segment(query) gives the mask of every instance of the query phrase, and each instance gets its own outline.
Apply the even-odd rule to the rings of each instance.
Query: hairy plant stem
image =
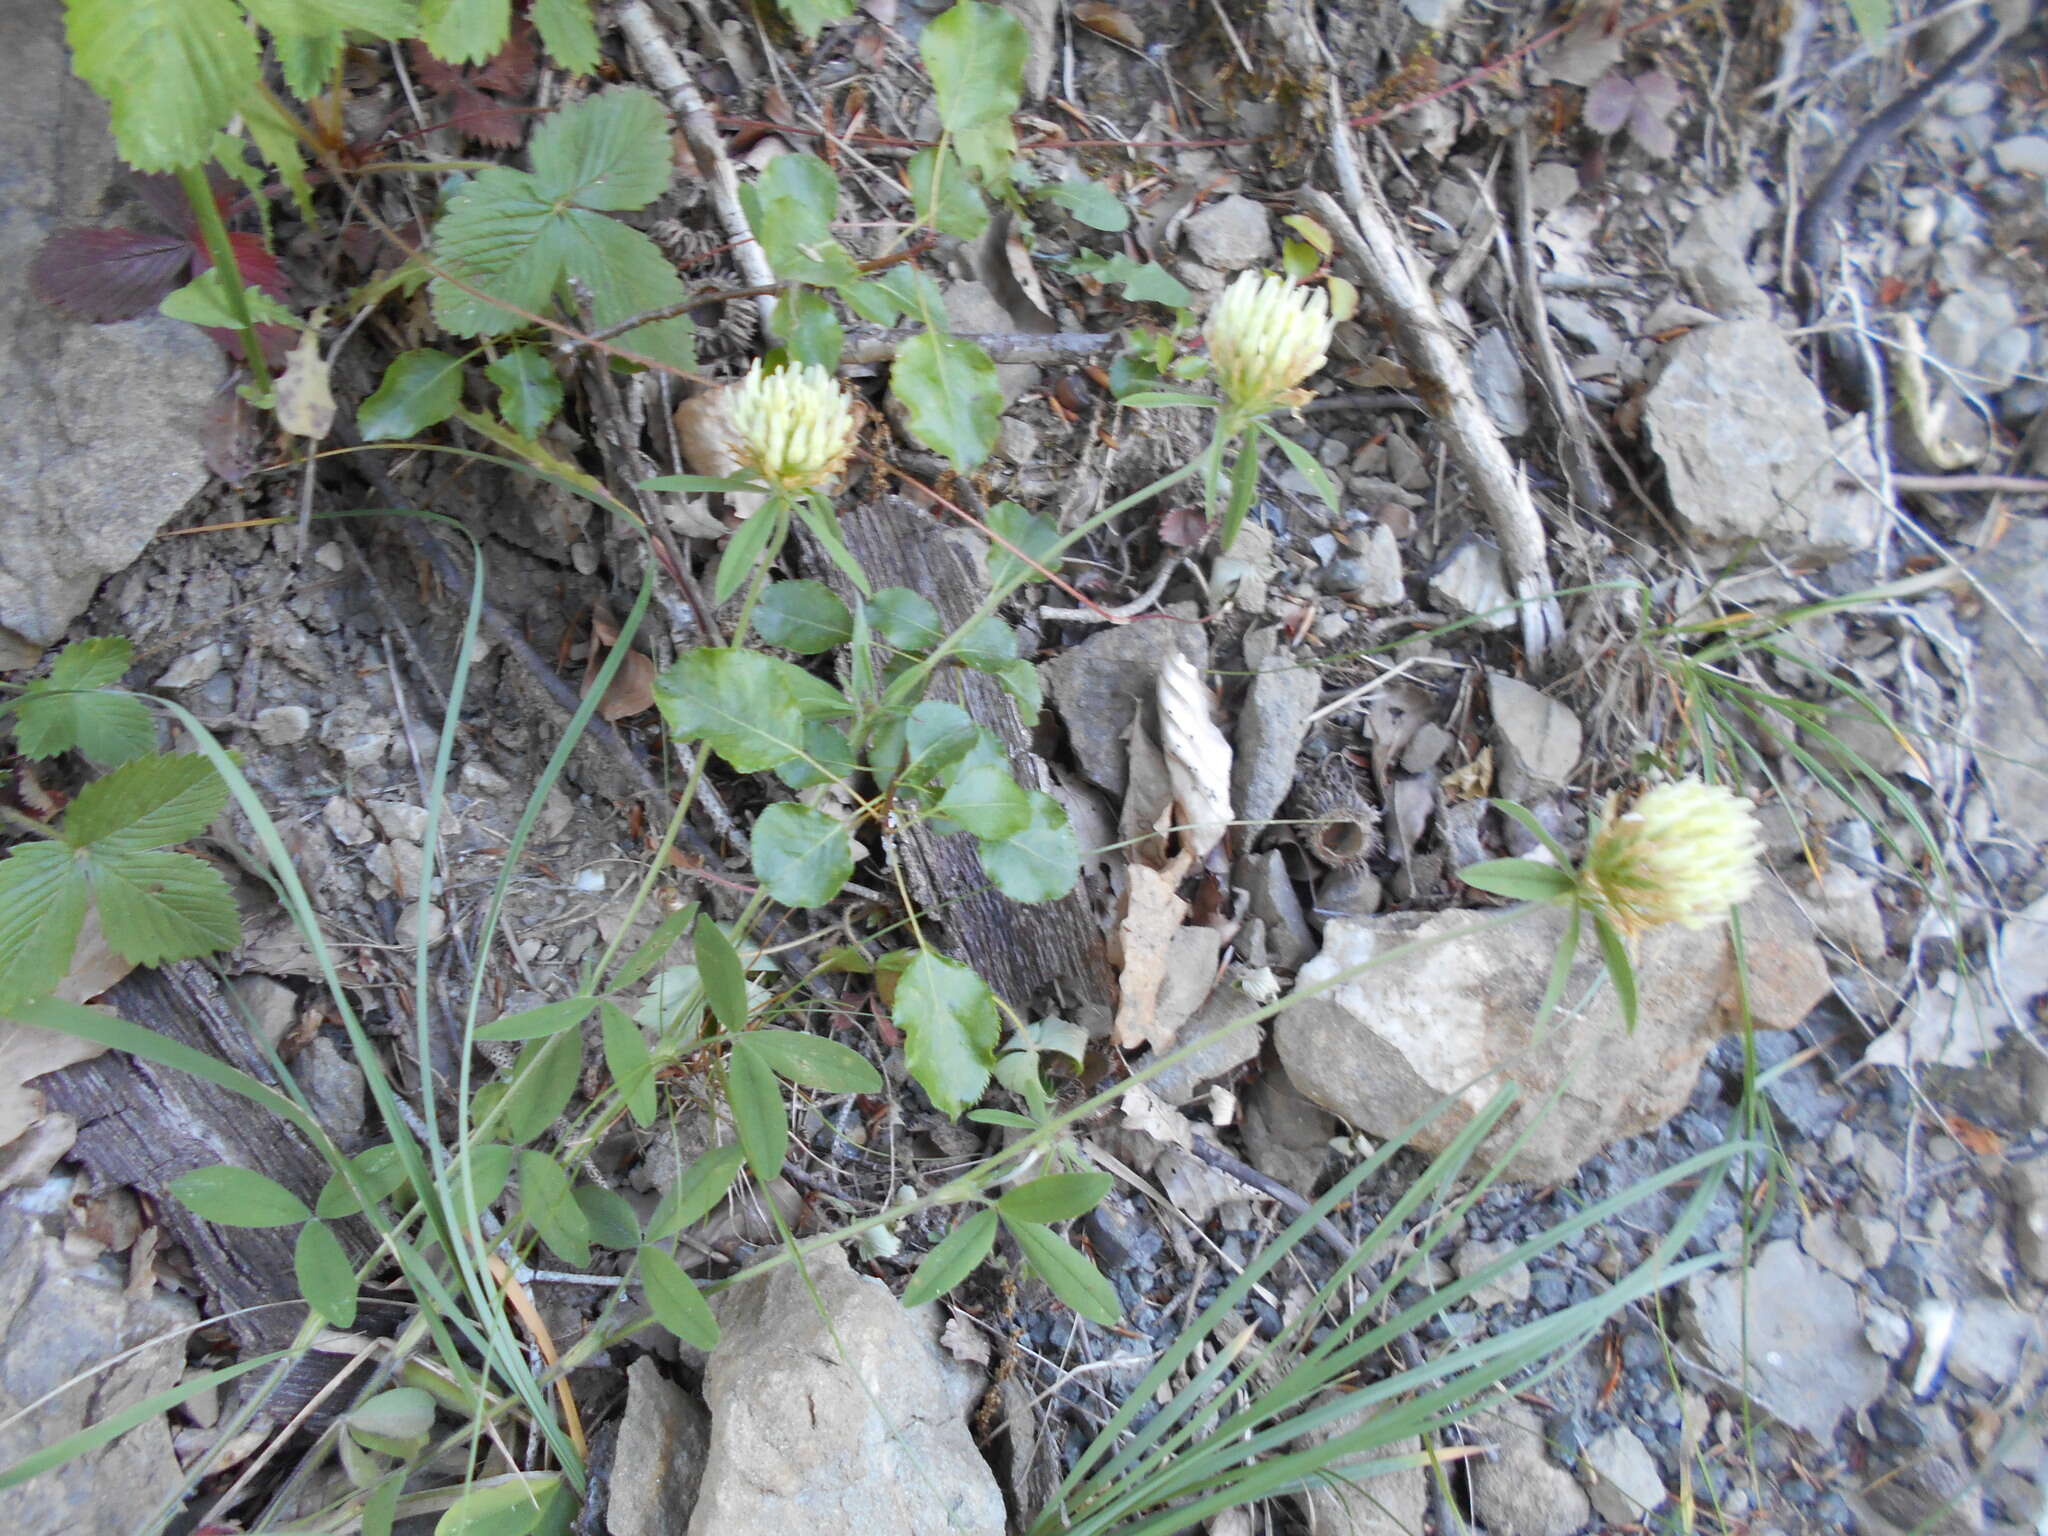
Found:
[[[227,232],[203,169],[185,166],[176,172],[214,267],[222,273],[225,302],[238,324],[247,365],[262,397],[274,397],[273,380],[246,302],[243,280]]]

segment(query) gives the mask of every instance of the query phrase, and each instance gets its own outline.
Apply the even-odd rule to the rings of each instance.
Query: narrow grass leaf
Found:
[[[1625,942],[1619,932],[1605,916],[1594,913],[1595,930],[1606,969],[1615,988],[1616,998],[1626,1029],[1632,1033],[1638,1021],[1638,992],[1634,970]]]
[[[1458,878],[1474,888],[1517,900],[1540,901],[1563,895],[1573,888],[1573,878],[1568,870],[1521,857],[1478,862],[1457,871]]]
[[[544,1004],[496,1020],[477,1029],[472,1038],[481,1041],[520,1041],[547,1038],[581,1026],[597,1003],[597,999],[589,996],[578,997]]]

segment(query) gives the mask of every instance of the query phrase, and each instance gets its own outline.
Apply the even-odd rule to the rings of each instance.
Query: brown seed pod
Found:
[[[1304,768],[1288,805],[1294,819],[1305,824],[1297,829],[1305,849],[1321,863],[1337,870],[1360,866],[1380,849],[1379,812],[1365,799],[1355,778],[1340,755],[1333,753],[1314,766]]]

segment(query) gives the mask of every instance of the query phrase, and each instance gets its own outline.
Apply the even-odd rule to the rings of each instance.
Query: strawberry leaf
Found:
[[[190,245],[177,235],[123,229],[67,228],[53,232],[40,246],[30,266],[30,284],[38,299],[77,318],[98,324],[122,322],[148,313],[183,282],[191,260]]]

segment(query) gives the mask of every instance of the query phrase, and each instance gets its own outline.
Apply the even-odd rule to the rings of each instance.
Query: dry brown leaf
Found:
[[[721,385],[692,397],[677,408],[673,418],[679,450],[687,472],[711,478],[728,478],[742,471],[731,445],[731,433],[724,407],[731,385]],[[687,514],[668,513],[678,531],[692,537],[724,537],[729,531],[705,510],[703,498],[677,498]],[[757,493],[734,493],[726,498],[737,517],[743,519],[759,507],[765,498]]]
[[[1125,1049],[1158,1044],[1156,1016],[1160,990],[1166,974],[1174,934],[1181,928],[1189,909],[1175,890],[1190,863],[1185,853],[1162,871],[1135,864],[1130,867],[1125,913],[1119,926],[1123,958],[1120,980],[1121,994],[1113,1032],[1117,1045]]]
[[[1163,1144],[1184,1149],[1191,1147],[1193,1131],[1190,1122],[1177,1110],[1160,1099],[1146,1085],[1138,1084],[1130,1088],[1119,1101],[1125,1126],[1140,1132]]]
[[[640,713],[654,706],[654,687],[657,671],[652,659],[637,651],[629,651],[613,678],[598,709],[599,716],[610,724]],[[581,688],[581,696],[588,696],[606,659],[602,652],[617,644],[620,632],[607,611],[601,607],[592,614],[593,643]]]
[[[970,1323],[958,1311],[950,1311],[947,1321],[941,1333],[939,1342],[956,1361],[986,1366],[990,1359],[990,1345],[987,1337]]]
[[[1159,669],[1157,689],[1162,745],[1174,793],[1188,829],[1183,842],[1199,860],[1218,844],[1232,818],[1231,800],[1232,750],[1211,717],[1208,695],[1193,664],[1177,650],[1168,655]]]
[[[1131,48],[1142,50],[1146,44],[1143,31],[1129,15],[1116,6],[1099,0],[1082,0],[1071,9],[1072,18],[1094,32],[1122,43]]]
[[[309,327],[288,355],[285,368],[275,384],[277,422],[287,433],[317,441],[326,437],[337,409],[330,385],[328,362],[320,356],[317,328]]]
[[[1448,803],[1484,798],[1490,793],[1493,779],[1492,749],[1484,745],[1470,762],[1444,775],[1441,781],[1441,788]]]
[[[1012,234],[1004,241],[1003,250],[1007,269],[1016,282],[1025,300],[1048,322],[1053,319],[1050,303],[1037,274],[1031,255],[1018,235]]]

